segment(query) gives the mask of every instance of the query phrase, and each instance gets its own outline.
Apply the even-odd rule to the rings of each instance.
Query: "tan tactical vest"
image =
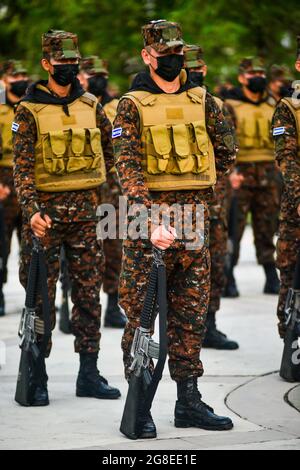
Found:
[[[140,91],[128,92],[123,98],[131,99],[137,107],[140,116],[142,145],[144,151],[143,170],[146,184],[150,190],[156,191],[204,189],[213,186],[216,182],[216,172],[213,146],[206,130],[205,109],[205,90],[198,87],[179,94],[152,94],[148,92]]]
[[[264,102],[258,105],[236,100],[226,100],[226,102],[234,108],[237,121],[237,136],[239,148],[239,151],[237,155],[237,163],[257,162],[274,161],[274,145],[270,131],[271,127],[271,123],[274,111],[274,107],[266,102]]]
[[[115,99],[114,99],[102,107],[104,110],[106,114],[112,125],[116,116],[118,104],[119,100]]]
[[[0,131],[2,139],[3,156],[0,159],[0,167],[13,167],[13,162],[12,141],[12,125],[14,118],[14,110],[11,106],[4,104],[0,104]]]
[[[298,99],[293,100],[292,98],[286,98],[282,99],[282,101],[290,110],[292,114],[294,117],[297,128],[298,140],[298,155],[300,158],[300,103]]]
[[[46,192],[58,192],[89,189],[97,187],[105,181],[105,166],[101,140],[101,133],[96,124],[96,112],[97,100],[93,95],[86,93],[68,106],[70,116],[66,115],[61,106],[46,104],[36,104],[28,102],[22,102],[23,106],[29,109],[35,119],[38,133],[35,151],[35,183],[38,190]]]

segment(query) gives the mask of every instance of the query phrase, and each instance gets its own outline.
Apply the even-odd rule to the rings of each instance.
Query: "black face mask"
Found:
[[[199,86],[203,86],[204,79],[203,72],[197,72],[193,71],[195,72],[190,72],[189,76],[191,80],[191,81]]]
[[[18,80],[18,81],[11,83],[10,89],[11,93],[20,98],[25,95],[26,89],[28,88],[29,84],[29,80]]]
[[[93,94],[97,97],[99,97],[103,95],[107,87],[108,79],[105,77],[100,75],[96,75],[91,77],[88,79],[88,91]]]
[[[176,54],[172,54],[164,56],[157,57],[158,66],[155,71],[160,77],[169,82],[172,82],[179,74],[183,66],[184,62],[184,56]]]
[[[54,69],[54,73],[51,75],[57,84],[62,86],[66,86],[75,82],[77,75],[79,72],[79,65],[77,64],[56,64],[58,65],[53,65]]]
[[[249,79],[248,82],[247,88],[252,92],[255,93],[263,93],[265,90],[267,85],[267,81],[265,77],[262,77],[256,76]]]
[[[280,86],[279,90],[279,94],[281,98],[288,97],[291,95],[291,86],[285,85],[281,85],[283,86]]]

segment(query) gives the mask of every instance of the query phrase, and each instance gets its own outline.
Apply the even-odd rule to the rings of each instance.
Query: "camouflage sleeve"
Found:
[[[114,160],[112,143],[111,136],[112,132],[112,128],[111,124],[104,111],[102,106],[98,103],[96,111],[96,120],[97,126],[101,132],[101,141],[104,155],[106,170],[107,174],[113,167],[114,165]]]
[[[280,102],[277,106],[273,118],[272,125],[272,129],[283,127],[283,133],[273,137],[275,144],[275,156],[283,176],[285,187],[291,203],[297,206],[300,204],[300,162],[297,156],[298,139],[297,136],[297,127],[293,116],[290,110],[284,103]]]
[[[39,211],[38,200],[38,195],[36,191],[34,170],[35,164],[35,145],[37,137],[36,124],[33,115],[28,109],[19,104],[13,121],[19,125],[18,130],[13,133],[14,172],[14,182],[19,202],[22,208],[25,217],[29,220],[35,213]]]
[[[235,132],[231,121],[225,118],[223,113],[211,95],[207,92],[205,106],[207,129],[208,133],[213,145],[215,153],[216,166],[218,177],[222,177],[222,174],[227,174],[231,169],[235,161],[236,153],[237,149],[236,145]]]
[[[145,183],[142,168],[142,151],[139,127],[139,114],[137,109],[133,102],[129,99],[124,99],[118,104],[117,115],[114,122],[114,129],[121,128],[117,137],[113,138],[113,142],[115,161],[123,193],[128,199],[128,204],[142,204],[149,208],[151,205],[151,196]]]

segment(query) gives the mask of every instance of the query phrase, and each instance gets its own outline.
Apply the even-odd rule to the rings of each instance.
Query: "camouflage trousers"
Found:
[[[240,244],[246,225],[249,211],[252,216],[252,225],[257,259],[259,264],[274,263],[274,255],[275,251],[274,236],[278,227],[278,222],[280,203],[280,175],[279,171],[273,162],[263,162],[261,163],[243,164],[238,166],[238,172],[244,176],[244,181],[240,189],[236,191],[238,202],[238,245],[235,250],[235,263],[237,264],[239,256]]]
[[[97,239],[95,221],[69,223],[53,222],[52,228],[48,230],[42,241],[45,251],[47,266],[49,301],[50,299],[52,329],[54,329],[56,321],[55,308],[55,300],[56,286],[59,275],[59,267],[61,247],[64,244],[68,266],[71,285],[71,298],[74,305],[72,312],[72,331],[75,337],[75,352],[95,352],[99,351],[101,310],[99,297],[103,273],[103,256],[101,244]],[[24,224],[22,231],[20,277],[21,283],[26,289],[29,266],[31,258],[32,240],[31,230],[29,224]],[[38,298],[38,315],[42,317],[40,301]],[[50,354],[51,344],[49,344],[48,355]]]
[[[4,232],[5,247],[4,251],[5,253],[3,267],[4,272],[3,277],[5,283],[7,279],[7,264],[10,252],[11,246],[11,241],[15,229],[20,243],[21,236],[22,218],[21,210],[18,202],[16,193],[14,188],[13,179],[13,170],[10,168],[0,168],[0,183],[8,186],[11,192],[7,199],[3,201],[4,225]],[[0,246],[0,251],[2,254],[2,246]],[[1,243],[1,236],[0,238],[0,245]]]
[[[212,312],[214,313],[220,309],[220,303],[223,289],[225,285],[226,279],[224,270],[225,266],[225,258],[227,250],[228,232],[228,213],[231,191],[229,177],[226,176],[217,182],[215,189],[213,200],[209,206],[210,218],[209,244],[211,263],[211,285],[210,300],[208,312]]]
[[[168,307],[168,346],[170,374],[173,380],[179,381],[191,376],[199,377],[203,375],[203,367],[200,358],[200,354],[203,338],[205,334],[205,323],[209,299],[210,283],[210,262],[208,249],[195,250],[171,249],[166,250],[164,257],[167,271]],[[123,251],[123,263],[120,280],[119,301],[128,318],[122,341],[123,356],[125,369],[125,377],[129,376],[129,367],[132,361],[130,351],[135,330],[139,325],[141,313],[152,263],[152,249],[128,246],[125,241]]]
[[[119,281],[122,261],[122,240],[116,239],[105,239],[103,242],[103,247],[105,258],[105,267],[103,279],[103,289],[106,294],[114,294],[118,292]],[[121,195],[121,191],[115,175],[109,173],[107,176],[107,182],[101,187],[100,196],[101,203],[109,203],[113,205],[116,211],[116,232],[118,235],[119,229],[119,196]]]
[[[279,238],[277,242],[277,266],[280,271],[280,279],[281,283],[278,304],[277,313],[279,321],[278,326],[280,337],[284,338],[286,330],[285,323],[284,313],[287,295],[289,288],[292,287],[297,256],[300,249],[300,229],[299,224],[295,225],[285,222],[281,222],[280,227]]]

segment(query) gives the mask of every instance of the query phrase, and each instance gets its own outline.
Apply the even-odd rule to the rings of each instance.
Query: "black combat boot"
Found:
[[[141,435],[138,437],[141,439],[147,439],[156,438],[157,436],[157,432],[155,424],[152,417],[151,413],[149,412],[147,419],[143,427]]]
[[[177,400],[175,408],[175,427],[185,428],[190,427],[195,427],[207,430],[214,430],[216,431],[229,430],[233,428],[233,423],[230,418],[227,417],[217,416],[212,408],[206,404],[201,400],[202,396],[198,390],[197,383],[197,378],[193,377],[177,383],[178,400]]]
[[[76,396],[81,397],[92,397],[102,399],[118,399],[121,395],[119,390],[110,386],[105,378],[101,376],[97,368],[98,353],[80,353],[80,367],[76,385]]]
[[[5,304],[4,295],[2,289],[0,291],[0,317],[5,316]]]
[[[223,293],[223,297],[228,298],[236,298],[240,296],[236,283],[233,271],[228,275]]]
[[[31,406],[45,406],[49,405],[49,399],[47,385],[48,380],[48,376],[46,370],[45,360],[44,357],[41,361],[41,367],[39,377],[36,377],[36,373],[34,374],[35,376],[32,380],[35,382],[35,390],[33,396],[33,400]]]
[[[216,312],[208,312],[206,323],[207,330],[205,338],[203,342],[203,348],[209,348],[221,350],[235,350],[239,349],[239,345],[236,341],[229,340],[225,334],[217,330],[216,325]]]
[[[106,327],[119,328],[124,328],[128,319],[126,317],[120,308],[118,304],[118,293],[113,293],[115,294],[108,294],[108,302],[105,314],[104,322],[104,326]]]
[[[275,263],[267,263],[263,265],[263,266],[266,276],[266,282],[264,288],[264,293],[267,294],[279,294],[280,286],[280,282],[277,273]]]

